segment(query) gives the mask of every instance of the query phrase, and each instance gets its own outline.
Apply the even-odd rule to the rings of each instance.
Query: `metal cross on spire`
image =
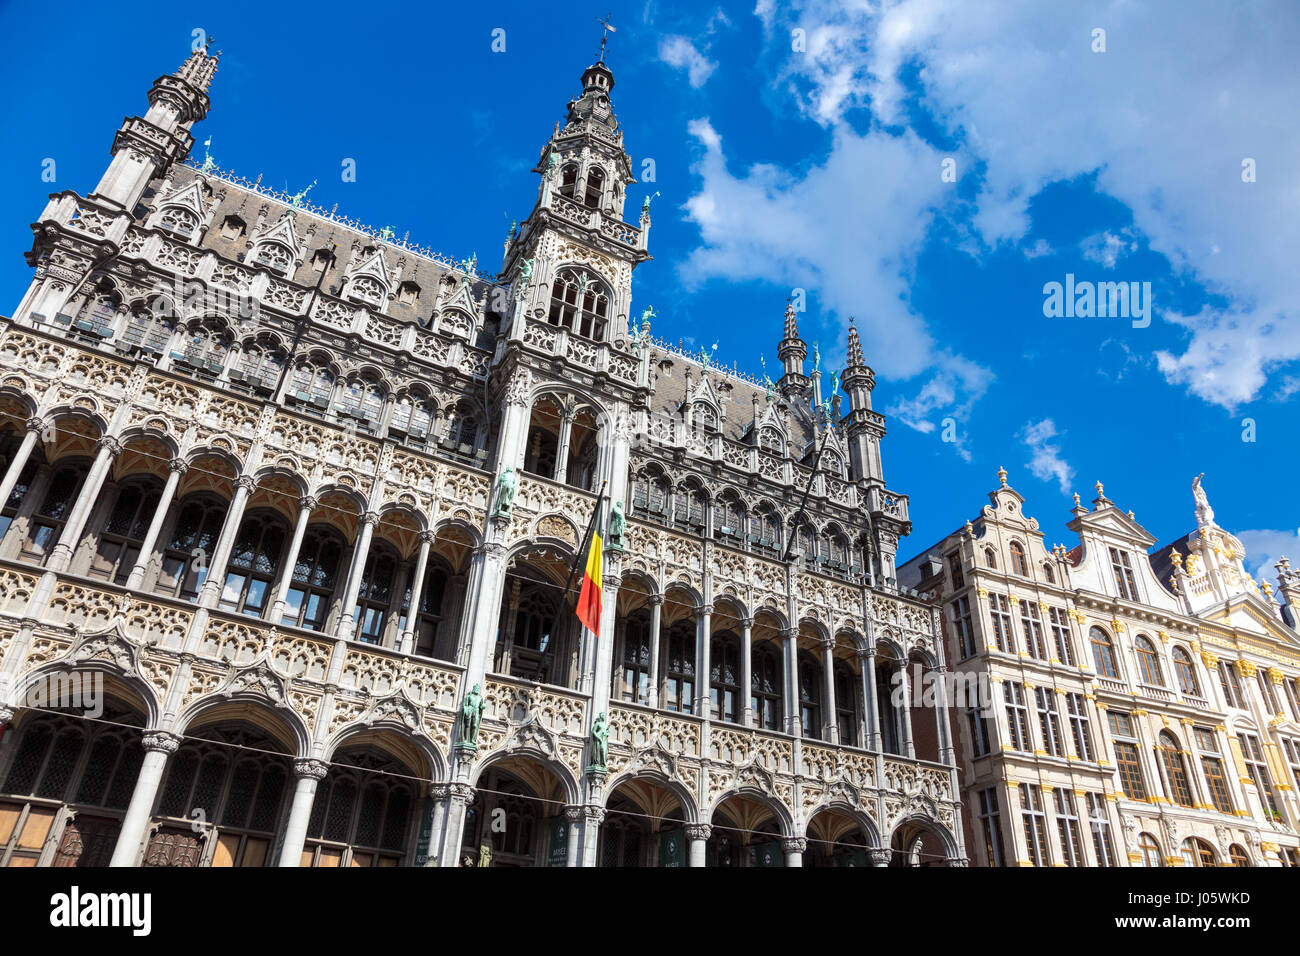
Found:
[[[602,38],[600,52],[598,62],[603,63],[604,61],[608,34],[617,32],[616,28],[610,24],[610,14],[607,13],[604,19],[596,18],[602,25]]]

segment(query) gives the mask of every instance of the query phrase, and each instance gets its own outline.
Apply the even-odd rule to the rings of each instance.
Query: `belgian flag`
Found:
[[[586,565],[575,612],[582,624],[598,638],[602,608],[602,583],[603,543],[599,528],[603,497],[603,492],[597,500],[589,532],[590,544],[587,554]]]

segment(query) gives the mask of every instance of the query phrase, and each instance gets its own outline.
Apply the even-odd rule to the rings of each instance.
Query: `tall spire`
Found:
[[[850,317],[850,327],[848,335],[848,366],[853,367],[864,366],[865,364],[858,332],[855,325],[852,317]]]
[[[807,346],[799,336],[796,312],[792,300],[788,299],[784,317],[784,335],[778,347],[778,356],[783,365],[784,373],[778,385],[783,394],[787,395],[809,389],[811,383],[803,371],[803,363],[807,356]]]
[[[207,93],[217,70],[222,51],[218,50],[214,54],[208,55],[208,47],[214,38],[209,37],[207,43],[192,53],[174,75],[188,83],[200,92]]]

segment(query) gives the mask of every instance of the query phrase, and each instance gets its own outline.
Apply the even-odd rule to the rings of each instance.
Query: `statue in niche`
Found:
[[[481,690],[481,685],[476,683],[464,699],[461,709],[461,722],[460,731],[457,747],[470,750],[477,750],[476,740],[485,704]]]
[[[506,466],[498,480],[498,501],[494,516],[507,518],[511,516],[513,500],[517,491],[518,479],[513,466]]]

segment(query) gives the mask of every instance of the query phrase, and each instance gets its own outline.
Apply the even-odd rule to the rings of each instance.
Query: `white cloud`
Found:
[[[1263,579],[1275,588],[1277,575],[1274,565],[1283,555],[1292,561],[1293,566],[1300,566],[1300,529],[1291,531],[1255,529],[1235,533],[1246,549],[1245,566],[1256,579]]]
[[[1044,239],[1039,238],[1032,247],[1025,248],[1022,252],[1027,259],[1033,259],[1052,254],[1054,250],[1051,247]]]
[[[1137,244],[1127,235],[1116,235],[1107,230],[1084,239],[1080,244],[1080,252],[1085,260],[1099,263],[1109,270],[1114,268],[1120,258],[1127,252],[1137,251]]]
[[[1016,0],[994,5],[945,0],[886,0],[873,4],[809,0],[791,5],[760,0],[756,9],[785,68],[776,83],[793,88],[806,115],[836,129],[847,109],[861,107],[911,136],[902,68],[916,66],[925,109],[962,140],[972,159],[987,163],[972,222],[987,245],[1018,241],[1028,228],[1028,200],[1049,183],[1095,174],[1098,190],[1128,205],[1136,232],[1181,275],[1199,282],[1228,303],[1191,316],[1163,315],[1186,330],[1186,346],[1160,354],[1158,366],[1167,379],[1207,401],[1231,408],[1257,396],[1273,370],[1300,358],[1300,283],[1294,282],[1294,250],[1300,246],[1300,186],[1289,170],[1300,149],[1300,125],[1280,121],[1300,98],[1300,72],[1292,67],[1300,42],[1300,19],[1283,0],[1262,0],[1245,8],[1201,0],[1172,5],[1114,2],[1099,6]],[[888,167],[872,171],[870,187],[901,200],[890,210],[901,216],[928,208],[925,198],[899,197]],[[807,53],[790,53],[790,28],[806,30]],[[1092,53],[1092,30],[1106,29],[1107,53]],[[1242,162],[1255,161],[1257,182],[1242,182]],[[836,149],[855,147],[853,139],[837,135]],[[880,262],[898,262],[882,248]],[[787,246],[802,252],[797,234]]]
[[[1071,480],[1075,474],[1074,470],[1061,456],[1060,447],[1049,440],[1058,435],[1054,421],[1048,418],[1035,423],[1027,423],[1018,436],[1032,453],[1028,466],[1032,474],[1037,478],[1044,481],[1055,479],[1063,493],[1068,493]]]
[[[881,375],[904,380],[928,371],[933,375],[911,399],[901,400],[894,408],[906,424],[925,432],[934,430],[939,412],[964,420],[973,401],[984,394],[993,376],[987,369],[939,347],[922,320],[907,304],[910,279],[936,207],[946,200],[950,187],[939,179],[940,163],[944,156],[910,132],[896,137],[877,130],[861,136],[845,125],[835,128],[832,148],[824,163],[797,176],[771,164],[755,164],[738,175],[729,171],[722,139],[707,118],[693,120],[687,128],[704,149],[693,170],[700,178],[699,190],[684,204],[687,217],[699,227],[703,243],[678,268],[688,287],[721,276],[731,281],[764,280],[786,289],[808,289],[821,312],[836,315],[845,329],[849,315],[855,316],[868,363],[880,364]],[[780,312],[773,310],[772,324],[780,323]]]
[[[681,35],[667,35],[660,41],[659,52],[659,59],[674,68],[687,70],[689,83],[694,88],[700,88],[716,69],[717,63],[709,59],[698,50],[689,38]]]

